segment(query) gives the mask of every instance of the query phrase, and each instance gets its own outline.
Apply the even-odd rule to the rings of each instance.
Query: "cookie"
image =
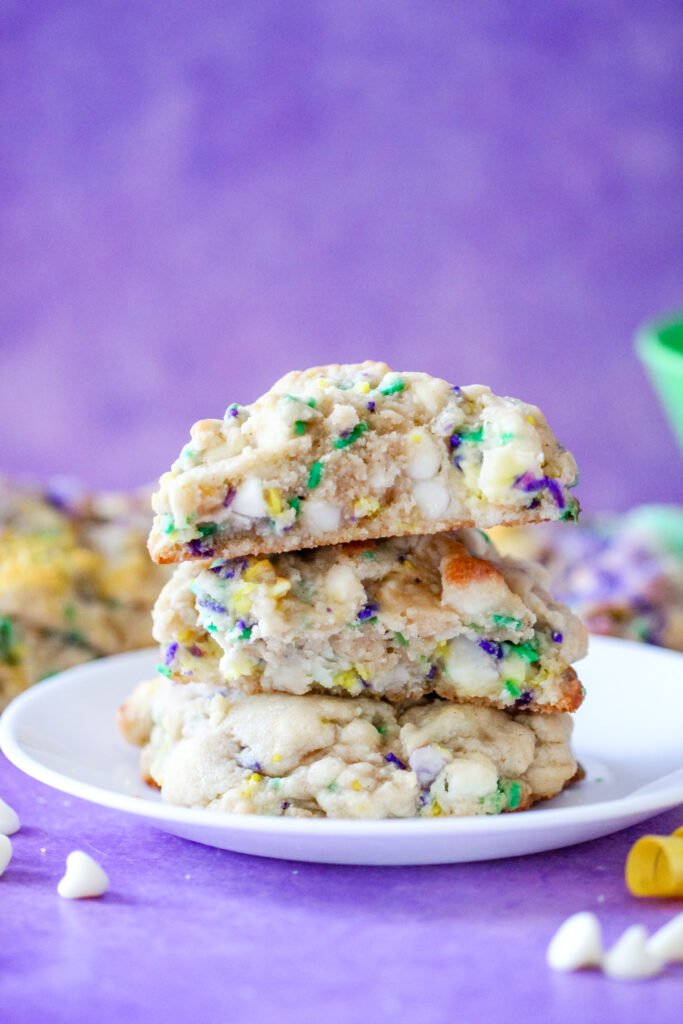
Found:
[[[459,705],[439,700],[403,709],[382,701],[314,696],[266,695],[242,696],[199,683],[180,685],[160,677],[141,685],[119,712],[120,728],[128,740],[142,746],[141,763],[143,778],[159,788],[166,803],[237,813],[366,819],[482,815],[526,809],[536,801],[556,795],[577,776],[578,766],[570,748],[571,718],[564,714],[508,713],[474,705]]]
[[[162,644],[160,671],[173,679],[232,686],[245,692],[276,691],[292,693],[327,692],[335,695],[384,697],[397,703],[433,692],[456,701],[479,701],[498,708],[572,711],[582,702],[582,688],[570,664],[586,654],[586,632],[580,621],[546,592],[542,570],[501,557],[481,531],[463,530],[434,536],[414,536],[323,547],[264,558],[253,557],[182,563],[162,591],[154,609],[154,636]]]
[[[204,419],[193,425],[191,439],[169,472],[163,475],[153,501],[156,515],[148,546],[155,561],[166,563],[210,556],[234,557],[245,554],[273,553],[370,538],[439,532],[457,527],[534,522],[578,517],[578,502],[569,494],[577,479],[575,460],[556,440],[537,407],[496,395],[484,386],[457,387],[423,373],[392,373],[384,363],[367,362],[343,366],[334,365],[288,374],[251,406],[230,405],[223,419]]]
[[[596,516],[568,530],[559,524],[544,524],[533,529],[500,530],[500,543],[513,554],[537,560],[548,570],[552,594],[572,608],[592,633],[615,636],[683,651],[683,509],[675,506],[640,506],[625,514]]]
[[[14,695],[39,679],[95,657],[146,646],[152,642],[150,611],[168,572],[150,561],[145,543],[150,523],[149,492],[93,495],[63,487],[40,489],[0,479],[0,708]]]

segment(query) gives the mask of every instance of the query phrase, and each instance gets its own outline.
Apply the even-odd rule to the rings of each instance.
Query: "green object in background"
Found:
[[[671,423],[679,443],[683,449],[683,311],[660,321],[644,324],[638,331],[636,337],[636,351],[647,371],[654,388]]]

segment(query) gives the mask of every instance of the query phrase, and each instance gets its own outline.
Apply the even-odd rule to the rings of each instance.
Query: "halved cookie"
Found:
[[[230,685],[245,692],[278,691],[296,694],[325,691],[339,695],[381,696],[397,702],[433,693],[459,701],[477,701],[501,708],[528,707],[537,710],[574,711],[582,701],[582,688],[570,664],[585,655],[587,634],[577,617],[547,594],[543,569],[499,556],[493,544],[477,529],[430,536],[415,536],[324,547],[262,558],[251,557],[188,563],[178,566],[154,607],[155,637],[162,645],[161,672],[176,679]]]
[[[484,386],[457,387],[423,373],[392,373],[384,363],[367,362],[353,365],[334,365],[288,374],[252,406],[230,405],[223,420],[205,419],[193,425],[191,439],[170,471],[163,475],[153,501],[156,516],[148,545],[155,561],[164,563],[214,555],[272,553],[369,538],[438,532],[464,526],[525,523],[578,517],[578,504],[568,491],[577,482],[575,459],[556,440],[537,407],[496,395]]]

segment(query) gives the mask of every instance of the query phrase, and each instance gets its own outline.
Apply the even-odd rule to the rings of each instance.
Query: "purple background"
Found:
[[[201,2],[5,0],[2,10],[0,225],[3,255],[0,397],[3,420],[0,469],[34,474],[67,473],[99,486],[133,485],[157,477],[177,454],[194,419],[221,414],[232,400],[250,401],[287,369],[331,361],[383,357],[397,369],[421,368],[459,383],[480,382],[540,404],[581,465],[583,506],[593,510],[680,497],[676,446],[630,346],[637,322],[682,302],[682,150],[680,134],[682,22],[674,0],[443,2],[392,0]]]
[[[579,461],[586,508],[624,508],[638,501],[679,498],[677,450],[630,347],[637,322],[681,302],[681,23],[676,3],[651,0],[404,2],[400,0],[242,3],[5,0],[1,7],[0,169],[2,470],[40,475],[69,473],[101,487],[144,483],[168,467],[196,418],[221,414],[232,400],[249,401],[291,367],[374,357],[537,401]],[[681,825],[681,811],[613,837],[555,853],[486,864],[414,869],[357,869],[295,865],[231,855],[167,837],[125,817],[63,797],[23,777],[0,758],[0,794],[19,810],[25,826],[14,839],[15,857],[1,881],[0,1021],[120,1020],[285,1022],[484,1021],[670,1021],[680,1001],[680,969],[641,985],[615,984],[595,974],[561,977],[544,967],[546,943],[565,916],[579,909],[598,909],[610,941],[637,919],[656,928],[681,906],[632,900],[621,881],[625,855],[636,834]],[[78,845],[95,854],[111,874],[113,890],[100,902],[66,903],[54,891],[67,852]]]

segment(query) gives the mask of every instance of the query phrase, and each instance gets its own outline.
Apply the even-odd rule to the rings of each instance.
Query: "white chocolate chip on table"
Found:
[[[669,962],[683,962],[683,913],[680,913],[655,933],[648,941],[648,948],[651,953]]]
[[[561,971],[572,971],[587,967],[601,967],[603,958],[602,933],[600,922],[592,912],[580,912],[569,917],[560,927],[551,940],[547,953],[547,962],[553,969]]]
[[[6,835],[0,834],[0,876],[2,876],[12,857],[12,845],[10,840]]]
[[[8,836],[13,834],[19,830],[20,826],[20,820],[15,810],[0,798],[0,835]]]
[[[596,916],[590,912],[580,912],[569,917],[560,927],[551,940],[547,952],[547,961],[550,967],[559,971],[573,971],[588,967],[601,967],[606,976],[615,980],[640,980],[653,977],[661,973],[667,963],[683,962],[683,914],[679,914],[649,938],[645,926],[635,925],[628,928],[607,952],[603,952],[601,926]]]
[[[100,865],[85,852],[78,850],[69,853],[66,862],[66,871],[59,883],[57,889],[59,895],[67,899],[75,899],[95,897],[99,896],[106,892],[109,887],[109,880],[107,875]]]
[[[607,953],[604,958],[603,969],[608,977],[621,980],[636,980],[651,977],[661,972],[665,963],[664,959],[656,955],[649,946],[647,929],[641,925],[634,925],[627,929]]]

